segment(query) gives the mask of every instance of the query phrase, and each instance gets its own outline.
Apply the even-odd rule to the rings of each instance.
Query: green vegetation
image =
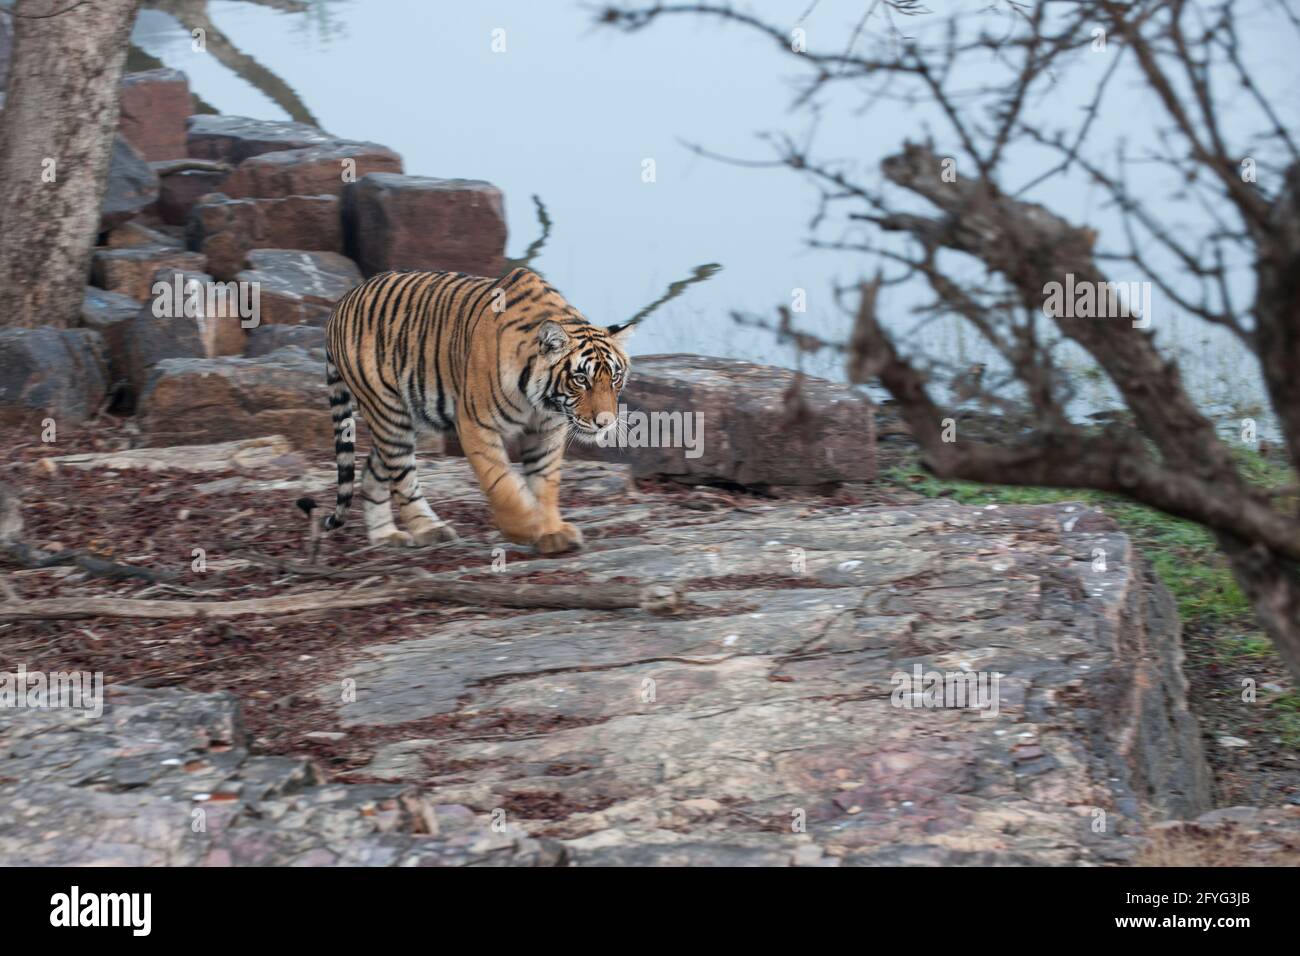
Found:
[[[1195,640],[1195,652],[1212,657],[1212,663],[1230,664],[1250,659],[1280,673],[1286,672],[1271,643],[1256,624],[1249,602],[1237,585],[1225,560],[1217,551],[1212,534],[1202,527],[1108,493],[1084,490],[978,484],[936,479],[914,463],[888,471],[885,480],[928,497],[943,496],[964,504],[1039,504],[1074,501],[1097,507],[1113,518],[1144,553],[1176,600],[1190,639],[1209,634],[1208,640]],[[1288,746],[1300,746],[1300,693],[1282,695],[1260,694],[1270,710],[1272,728]],[[1240,455],[1242,472],[1251,483],[1272,490],[1296,484],[1290,468],[1274,463],[1256,453],[1243,451]]]

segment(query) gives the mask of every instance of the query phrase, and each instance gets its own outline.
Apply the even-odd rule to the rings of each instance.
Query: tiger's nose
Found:
[[[601,411],[595,417],[595,422],[598,428],[607,428],[615,422],[616,417],[613,412],[605,411]]]

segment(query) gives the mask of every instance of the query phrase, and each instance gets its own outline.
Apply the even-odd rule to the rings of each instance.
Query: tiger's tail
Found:
[[[326,531],[332,530],[342,525],[353,498],[355,474],[355,421],[353,413],[353,397],[335,365],[332,354],[326,350],[326,378],[329,391],[329,400],[334,427],[334,442],[338,478],[336,504],[333,513],[324,517],[323,526]]]

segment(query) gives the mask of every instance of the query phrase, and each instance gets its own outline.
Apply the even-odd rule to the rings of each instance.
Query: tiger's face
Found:
[[[619,394],[626,382],[631,363],[623,346],[631,330],[615,326],[608,329],[592,326],[564,329],[554,323],[546,323],[555,328],[543,330],[549,338],[554,360],[546,404],[566,417],[572,434],[583,443],[595,443],[617,427]],[[562,343],[555,332],[564,337]]]

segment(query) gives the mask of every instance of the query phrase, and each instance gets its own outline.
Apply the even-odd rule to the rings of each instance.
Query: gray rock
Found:
[[[309,352],[326,348],[326,336],[324,327],[316,326],[262,325],[250,331],[244,356],[252,358],[267,355],[286,346],[298,346]]]
[[[127,388],[124,404],[127,410],[133,409],[145,388],[156,365],[167,359],[186,357],[201,357],[205,355],[204,342],[197,322],[191,318],[155,315],[152,298],[139,308],[134,318],[127,322],[122,333],[123,347],[123,362],[126,374]]]
[[[323,784],[315,766],[305,759],[251,756],[235,699],[229,695],[119,688],[107,701],[102,718],[92,720],[71,710],[15,710],[0,729],[0,750],[10,774],[0,784],[0,857],[36,865],[301,865],[558,865],[564,852],[554,841],[534,839],[513,823],[498,831],[488,816],[463,807],[431,804],[413,787]]]
[[[157,200],[159,193],[159,178],[149,165],[124,137],[119,134],[114,139],[107,181],[101,207],[101,231],[107,231],[138,214]]]
[[[501,191],[484,181],[410,176],[375,171],[346,186],[344,194],[348,249],[368,277],[389,270],[443,270],[495,277],[502,273],[507,232]]]
[[[334,303],[363,280],[352,260],[336,253],[277,249],[256,249],[248,252],[246,258],[249,268],[235,275],[237,281],[258,283],[261,307],[260,323],[271,325],[324,325],[328,319]]]
[[[296,149],[336,142],[337,138],[315,127],[303,123],[260,120],[243,117],[212,114],[198,114],[188,118],[188,154],[193,157],[221,161],[236,164],[254,156],[275,151]]]
[[[102,338],[98,332],[89,328],[65,329],[43,326],[34,328],[0,327],[0,422],[8,424],[33,424],[48,416],[58,425],[82,421],[92,416],[103,402],[108,386],[108,362]]]
[[[665,476],[688,483],[723,483],[763,489],[871,481],[876,477],[876,444],[873,406],[865,396],[848,386],[809,376],[803,377],[797,406],[789,398],[797,373],[776,367],[697,355],[675,354],[634,357],[630,379],[619,399],[627,407],[628,443],[609,448],[573,443],[571,456],[628,463],[638,477]]]
[[[126,341],[130,323],[139,313],[142,304],[137,300],[124,295],[87,285],[81,313],[81,326],[99,332],[105,348],[110,385],[129,380]]]

